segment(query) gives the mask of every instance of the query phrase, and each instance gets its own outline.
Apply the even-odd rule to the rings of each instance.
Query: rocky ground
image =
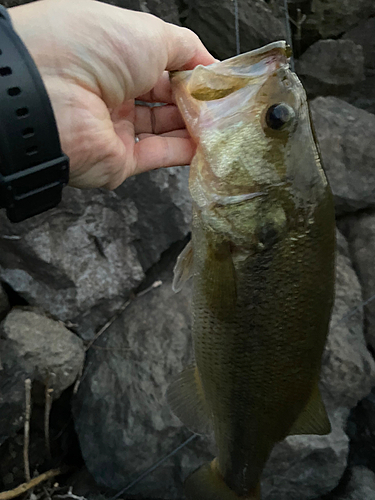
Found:
[[[121,489],[120,499],[176,500],[182,498],[182,484],[188,473],[213,456],[213,445],[207,438],[195,437],[172,415],[164,399],[167,385],[192,359],[190,328],[190,287],[175,295],[171,289],[172,266],[189,236],[191,204],[187,186],[188,167],[161,170],[131,178],[113,192],[98,190],[87,193],[67,187],[59,208],[14,226],[0,213],[0,491],[12,490],[25,481],[25,469],[35,481],[52,469],[52,477],[28,492],[31,500],[56,500],[113,499]],[[323,161],[336,201],[338,254],[336,297],[328,341],[324,352],[321,389],[332,423],[332,433],[324,437],[306,436],[290,437],[274,449],[263,478],[263,500],[375,500],[375,204],[375,5],[373,0],[289,0],[297,71],[307,91]],[[225,58],[235,54],[234,3],[230,0],[121,0],[109,2],[123,7],[152,12],[165,20],[194,29],[215,56]],[[285,36],[282,0],[238,0],[241,47],[242,53]],[[174,450],[155,470],[138,478]],[[8,6],[25,2],[1,2]]]

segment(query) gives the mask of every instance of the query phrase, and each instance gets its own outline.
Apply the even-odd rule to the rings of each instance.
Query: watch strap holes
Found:
[[[11,75],[12,73],[12,69],[8,66],[4,66],[6,67],[0,67],[0,75],[1,77]]]
[[[31,127],[27,127],[29,128],[25,128],[22,132],[22,136],[26,139],[31,137],[34,136],[34,129]]]
[[[11,95],[11,97],[19,95],[21,93],[21,89],[18,87],[10,87],[12,88],[8,88],[7,92],[10,97]]]
[[[35,146],[32,146],[26,149],[26,154],[29,156],[31,156],[38,153],[38,147],[34,145]]]
[[[23,108],[18,108],[16,111],[16,115],[21,118],[27,116],[29,113],[29,111],[27,107],[21,107]]]

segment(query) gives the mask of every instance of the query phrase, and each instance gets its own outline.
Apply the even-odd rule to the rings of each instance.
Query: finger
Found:
[[[185,125],[180,113],[176,106],[172,105],[167,105],[163,106],[157,107],[140,106],[136,106],[135,111],[135,119],[134,126],[136,134],[147,132],[145,133],[161,134],[172,130],[185,128]]]
[[[159,137],[174,137],[185,138],[189,138],[191,137],[189,133],[186,129],[178,129],[161,134]],[[142,140],[149,137],[155,136],[155,134],[145,133],[144,133],[137,135],[138,139]]]
[[[135,144],[134,152],[136,164],[134,173],[136,174],[158,168],[172,166],[185,165],[190,163],[195,151],[195,146],[192,140],[187,138],[171,137],[149,136]]]
[[[147,102],[153,102],[172,103],[174,102],[172,94],[172,90],[169,78],[169,75],[167,71],[164,71],[162,75],[154,87],[151,91],[136,98],[139,100]]]
[[[215,62],[215,58],[210,54],[196,34],[189,29],[180,27],[172,24],[165,23],[164,28],[166,32],[167,51],[168,59],[165,69],[169,71],[176,70],[185,70],[192,69],[199,64],[208,65]]]

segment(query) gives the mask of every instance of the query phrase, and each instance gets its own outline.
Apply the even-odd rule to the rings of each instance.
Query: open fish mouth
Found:
[[[285,41],[278,41],[269,44],[261,48],[242,54],[221,62],[217,62],[207,66],[198,65],[194,70],[186,71],[170,72],[171,80],[185,81],[187,92],[195,99],[202,101],[207,101],[220,99],[244,87],[252,80],[262,78],[266,75],[274,72],[283,67],[288,68],[288,59],[290,52]],[[209,77],[209,86],[207,86],[207,81]]]

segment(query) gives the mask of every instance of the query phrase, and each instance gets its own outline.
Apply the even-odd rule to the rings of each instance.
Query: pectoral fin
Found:
[[[331,432],[331,426],[319,389],[318,384],[316,384],[313,390],[310,398],[306,406],[294,423],[288,435],[314,434],[319,435],[324,435]]]
[[[208,434],[212,432],[212,423],[209,408],[205,399],[203,389],[197,368],[194,366],[184,370],[172,384],[168,387],[167,394],[167,399],[173,412],[189,429],[198,434]]]
[[[178,257],[176,264],[173,271],[174,277],[172,287],[173,291],[177,293],[182,289],[186,281],[192,277],[193,271],[193,250],[191,241],[190,240]]]

